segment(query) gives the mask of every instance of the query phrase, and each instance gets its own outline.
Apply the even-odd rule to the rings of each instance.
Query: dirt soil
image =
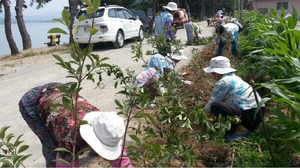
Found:
[[[209,65],[209,62],[216,52],[217,46],[212,44],[207,44],[204,48],[200,54],[198,55],[185,66],[184,66],[179,70],[183,72],[188,70],[191,74],[185,78],[195,83],[195,84],[187,89],[192,97],[198,97],[194,103],[204,103],[209,100],[213,85],[215,81],[211,79],[209,74],[204,74],[203,68]],[[216,157],[217,156],[220,162],[224,162],[224,166],[226,166],[228,162],[228,158],[230,157],[230,152],[226,145],[222,148],[217,148],[213,146],[210,142],[203,141],[199,146],[196,152],[202,159],[202,163],[199,163],[199,166],[212,166],[210,163],[213,158],[212,156]],[[109,162],[105,160],[100,157],[88,155],[88,153],[84,153],[80,158],[82,167],[92,167],[109,166]],[[9,67],[9,71],[17,71],[19,67],[14,67],[14,65],[6,64],[2,64],[0,75],[6,73]],[[223,51],[223,55],[230,57],[230,49],[228,48]],[[206,26],[206,22],[201,22],[200,24],[205,30]],[[29,65],[28,69],[34,70],[34,65]],[[22,92],[13,96],[21,97]],[[24,81],[29,80],[33,80],[36,78],[32,77],[31,79],[24,79]],[[38,64],[41,60],[35,60],[35,64]],[[40,50],[46,50],[49,48],[37,49]],[[25,60],[18,61],[23,64]],[[3,57],[0,61],[6,60]],[[140,165],[133,162],[133,165]],[[5,98],[1,97],[2,102]],[[52,73],[50,71],[45,73]],[[20,81],[17,82],[21,85]],[[17,60],[17,57],[13,58]],[[39,141],[34,143],[40,143]]]
[[[210,64],[210,59],[214,57],[216,52],[217,46],[211,43],[205,46],[199,54],[194,57],[187,65],[182,67],[179,71],[184,72],[190,71],[190,75],[186,76],[185,79],[196,83],[190,87],[187,87],[188,91],[186,92],[193,98],[197,99],[191,104],[193,108],[196,103],[205,104],[209,99],[211,94],[214,82],[210,75],[205,73],[202,69]],[[220,147],[217,147],[209,141],[204,140],[198,144],[196,149],[193,151],[200,157],[197,167],[211,167],[217,164],[222,167],[226,167],[230,165],[232,151],[230,148],[229,144],[225,144]],[[109,165],[109,163],[104,160],[100,157],[94,157],[88,156],[88,152],[80,159],[82,160],[81,164],[85,167],[95,167],[95,165]],[[223,55],[228,57],[230,60],[231,56],[231,51],[228,47],[223,50]],[[191,137],[189,141],[185,142],[187,144],[195,144],[195,143],[192,131],[191,132]],[[178,167],[180,162],[179,160],[175,160],[170,166],[174,167]],[[155,116],[154,111],[158,109],[152,108],[146,112]],[[142,165],[142,163],[137,163],[134,161],[132,161],[133,165]],[[160,139],[161,143],[165,143],[163,139]],[[233,67],[236,65],[232,65]]]

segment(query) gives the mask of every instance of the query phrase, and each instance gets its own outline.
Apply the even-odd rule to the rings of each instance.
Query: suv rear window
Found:
[[[116,15],[115,9],[109,9],[108,14],[108,16],[113,18],[117,18],[117,13]]]
[[[89,18],[95,18],[102,17],[104,13],[104,10],[106,9],[99,9],[95,12],[97,13],[88,14],[87,15],[86,10],[79,11],[79,12],[76,17],[77,19],[81,16],[85,16]]]

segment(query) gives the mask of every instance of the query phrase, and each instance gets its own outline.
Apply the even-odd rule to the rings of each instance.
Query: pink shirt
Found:
[[[154,81],[158,79],[160,76],[159,72],[156,69],[152,68],[148,68],[144,70],[141,73],[136,76],[136,79],[134,83],[134,86],[138,88],[143,86],[144,85],[148,82],[150,81]]]

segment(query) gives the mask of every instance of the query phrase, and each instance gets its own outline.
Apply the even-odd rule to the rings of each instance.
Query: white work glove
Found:
[[[166,90],[161,83],[159,86],[159,90],[161,96],[162,95],[166,92]]]
[[[213,44],[216,45],[217,39],[215,37],[213,40]]]
[[[184,77],[190,75],[190,72],[188,71],[186,72],[184,72],[180,74],[183,78]]]
[[[183,81],[183,84],[188,85],[189,85],[189,86],[194,84],[194,82],[190,81]]]
[[[223,36],[221,38],[224,43],[228,42],[227,41],[227,38]]]

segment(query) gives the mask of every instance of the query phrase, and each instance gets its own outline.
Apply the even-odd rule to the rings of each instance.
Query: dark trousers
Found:
[[[216,101],[216,102],[211,103],[211,110],[214,115],[217,116],[221,115],[222,117],[231,116],[235,116],[240,117],[241,121],[241,123],[237,125],[241,125],[248,129],[252,129],[258,126],[261,122],[260,117],[258,113],[255,116],[255,108],[247,110],[244,110],[240,108],[233,105],[228,104],[223,102]],[[238,126],[236,125],[235,125],[233,126]]]
[[[211,24],[211,20],[209,19],[207,19],[207,26],[210,26]]]
[[[231,44],[232,46],[231,51],[232,55],[236,55],[237,53],[237,43],[238,33],[237,31],[234,35],[234,38]],[[223,47],[224,49],[225,44],[222,39],[222,37],[219,42],[218,48],[217,55],[218,56],[222,55]]]
[[[56,167],[56,163],[52,160],[56,160],[56,152],[53,152],[54,149],[58,148],[58,144],[54,137],[50,131],[41,120],[39,116],[36,115],[35,110],[37,109],[30,107],[32,108],[26,108],[20,100],[19,105],[19,111],[20,111],[23,118],[26,122],[32,131],[37,135],[40,140],[42,144],[42,152],[44,157],[46,161],[46,167]],[[32,103],[33,103],[37,102],[34,99]]]
[[[154,100],[157,95],[159,95],[158,85],[157,87],[156,83],[158,79],[157,79],[153,77],[152,76],[152,80],[151,78],[148,82],[145,83],[143,87],[145,88],[145,91],[148,95],[149,93],[149,98],[151,101]]]

